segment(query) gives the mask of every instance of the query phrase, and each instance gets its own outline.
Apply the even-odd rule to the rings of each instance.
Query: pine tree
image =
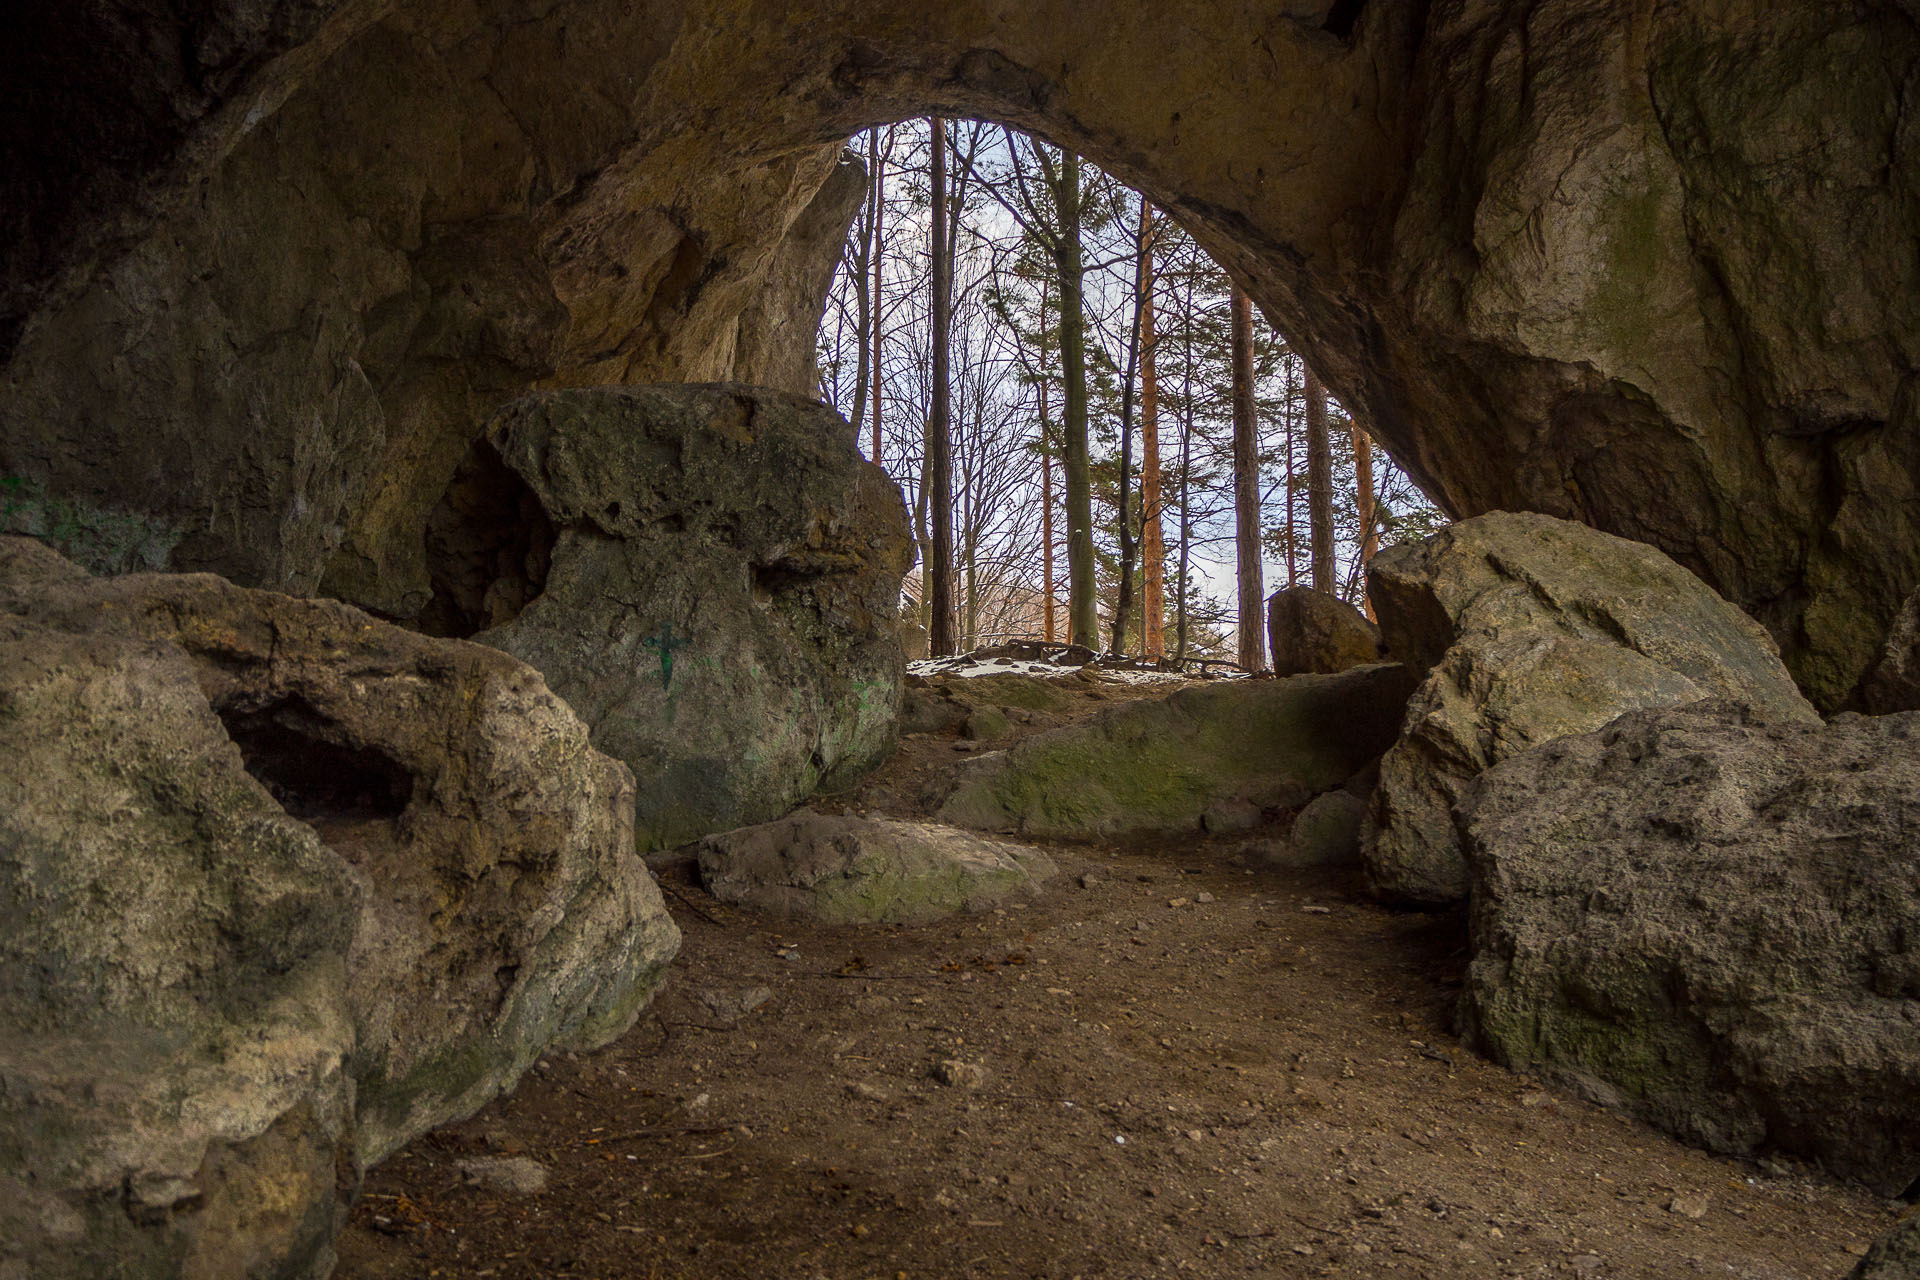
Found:
[[[1336,592],[1332,503],[1333,488],[1327,398],[1325,390],[1312,369],[1308,368],[1305,375],[1306,399],[1306,427],[1308,462],[1308,498],[1312,585],[1315,590],[1331,594]]]

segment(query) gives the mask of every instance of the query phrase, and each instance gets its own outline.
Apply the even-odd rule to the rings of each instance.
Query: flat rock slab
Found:
[[[961,764],[935,782],[940,820],[973,829],[1075,839],[1202,831],[1217,823],[1231,830],[1300,806],[1343,783],[1392,744],[1416,675],[1404,666],[1378,665],[1336,674],[1225,682],[1180,690],[1163,699],[1116,704],[1077,724],[1029,738],[1015,747]]]
[[[1920,1175],[1920,844],[1920,713],[1838,720],[1829,726],[1770,723],[1733,704],[1706,702],[1685,708],[1629,714],[1598,733],[1569,737],[1506,761],[1483,776],[1461,809],[1472,881],[1473,952],[1462,1011],[1472,1036],[1503,1065],[1557,1079],[1706,1148],[1740,1155],[1775,1149],[1813,1159],[1886,1195],[1903,1194]]]
[[[923,923],[959,912],[989,909],[1018,895],[1031,893],[1056,871],[1051,860],[1038,849],[987,839],[937,824],[819,813],[803,810],[780,820],[707,837],[699,844],[698,861],[705,888],[720,900],[782,917],[814,919],[828,923]]]

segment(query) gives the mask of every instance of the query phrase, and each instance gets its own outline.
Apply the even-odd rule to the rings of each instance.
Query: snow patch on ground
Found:
[[[1082,669],[1079,665],[1061,665],[1035,660],[998,659],[976,660],[963,655],[958,657],[916,660],[907,665],[908,674],[923,677],[945,675],[969,678],[997,674],[1017,674],[1052,678],[1077,675]]]
[[[1045,661],[1000,658],[976,659],[967,654],[948,658],[915,660],[907,665],[908,674],[921,677],[946,676],[965,678],[1003,674],[1014,674],[1045,678],[1057,678],[1077,675],[1083,670],[1089,670],[1104,681],[1137,685],[1147,685],[1184,682],[1196,678],[1194,673],[1101,666],[1095,663],[1086,668],[1073,664],[1057,664]],[[1221,674],[1231,677],[1240,677],[1244,674],[1234,671]]]

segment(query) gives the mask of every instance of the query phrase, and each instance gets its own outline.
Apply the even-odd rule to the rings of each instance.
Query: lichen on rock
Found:
[[[716,898],[781,917],[814,919],[827,923],[926,923],[961,911],[980,911],[1033,892],[1055,872],[1053,861],[1038,849],[988,839],[941,824],[801,811],[774,822],[709,836],[699,843],[698,860],[703,884]]]
[[[478,1109],[552,1047],[600,1045],[631,1025],[677,947],[678,935],[631,840],[631,776],[589,746],[585,729],[530,668],[484,646],[420,637],[341,605],[244,590],[207,575],[92,578],[30,539],[0,539],[0,879],[0,1184],[22,1192],[7,1207],[0,1262],[35,1276],[324,1274],[355,1174],[422,1131]]]
[[[938,819],[974,829],[1073,839],[1200,831],[1212,820],[1235,830],[1283,814],[1340,785],[1390,745],[1415,676],[1404,667],[1386,665],[1355,669],[1338,675],[1301,675],[1282,680],[1220,682],[1184,689],[1162,699],[1138,700],[1105,708],[1086,721],[1030,737],[1015,746],[956,766],[934,782]]]
[[[476,451],[505,478],[498,507],[477,506],[461,516],[471,536],[448,529],[435,581],[477,605],[452,602],[447,616],[485,625],[474,637],[534,665],[592,729],[596,746],[630,766],[637,782],[636,836],[644,850],[670,846],[786,813],[822,785],[851,780],[894,746],[904,666],[895,631],[899,586],[912,552],[899,488],[857,453],[849,424],[818,403],[760,388],[663,386],[546,393],[504,410]],[[493,541],[499,530],[533,527],[540,547],[534,572],[517,544],[503,556]]]
[[[1462,1011],[1470,1036],[1506,1067],[1549,1076],[1712,1150],[1744,1154],[1778,1150],[1810,1158],[1889,1195],[1906,1192],[1920,1172],[1920,899],[1913,893],[1920,857],[1909,838],[1920,788],[1920,716],[1847,717],[1828,724],[1780,721],[1729,703],[1708,701],[1677,709],[1634,711],[1597,732],[1560,739],[1496,765],[1475,783],[1460,809],[1471,876],[1472,957]]]
[[[1363,841],[1369,887],[1384,899],[1420,905],[1447,905],[1465,897],[1467,880],[1452,809],[1471,780],[1494,763],[1554,738],[1594,730],[1628,711],[1724,696],[1785,720],[1811,724],[1818,716],[1798,692],[1763,628],[1656,549],[1541,515],[1496,513],[1452,526],[1424,542],[1392,548],[1373,559],[1369,589],[1391,652],[1427,672],[1409,705],[1402,734],[1384,758]]]

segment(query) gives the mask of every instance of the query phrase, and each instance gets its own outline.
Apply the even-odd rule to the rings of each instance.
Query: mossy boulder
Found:
[[[1732,703],[1705,701],[1685,708],[1632,712],[1599,732],[1563,738],[1497,765],[1475,782],[1460,810],[1471,884],[1471,960],[1462,1014],[1471,1039],[1505,1066],[1557,1080],[1709,1149],[1743,1155],[1775,1149],[1811,1159],[1888,1195],[1904,1192],[1920,1174],[1920,856],[1910,834],[1920,822],[1920,714],[1847,718],[1827,726],[1770,720]]]
[[[1451,811],[1469,782],[1491,765],[1543,742],[1599,728],[1625,712],[1720,696],[1782,720],[1817,724],[1818,716],[1795,687],[1764,629],[1659,550],[1538,514],[1497,513],[1450,526],[1430,539],[1384,551],[1372,563],[1369,588],[1390,651],[1427,672],[1409,705],[1401,737],[1384,758],[1363,842],[1369,887],[1382,899],[1419,905],[1447,905],[1463,898],[1468,882]]]
[[[0,537],[0,913],[0,1275],[72,1280],[102,1276],[323,1276],[359,1172],[414,1136],[484,1106],[550,1048],[598,1046],[630,1028],[679,944],[656,887],[631,847],[632,780],[623,766],[590,749],[585,728],[529,667],[484,646],[418,636],[341,605],[236,588],[210,575],[92,578],[33,541]]]
[[[860,457],[847,421],[817,402],[758,388],[714,384],[549,392],[504,409],[442,506],[435,538],[438,616],[537,668],[588,725],[596,747],[629,766],[637,784],[636,833],[643,851],[670,846],[786,813],[822,786],[851,781],[896,745],[904,663],[896,636],[897,600],[912,549],[900,492],[881,470]]]
[[[699,843],[698,860],[704,886],[718,899],[778,916],[834,923],[924,923],[956,913],[995,907],[1015,896],[1031,894],[1056,871],[1050,859],[1038,849],[990,840],[942,825],[800,811],[778,821],[707,837]]]
[[[961,764],[936,781],[937,817],[968,828],[1077,839],[1201,831],[1209,814],[1254,808],[1274,818],[1339,785],[1390,745],[1416,677],[1404,666],[1378,665],[1335,675],[1302,675],[1286,679],[1219,682],[1183,689],[1165,697],[1111,705],[1082,722],[1028,738],[1015,747]]]
[[[943,675],[909,677],[901,711],[901,733],[941,733],[959,730],[974,740],[992,740],[1010,732],[1010,712],[1022,719],[1063,714],[1085,698],[1091,686],[1074,672],[1049,677],[1008,672],[974,676]]]

